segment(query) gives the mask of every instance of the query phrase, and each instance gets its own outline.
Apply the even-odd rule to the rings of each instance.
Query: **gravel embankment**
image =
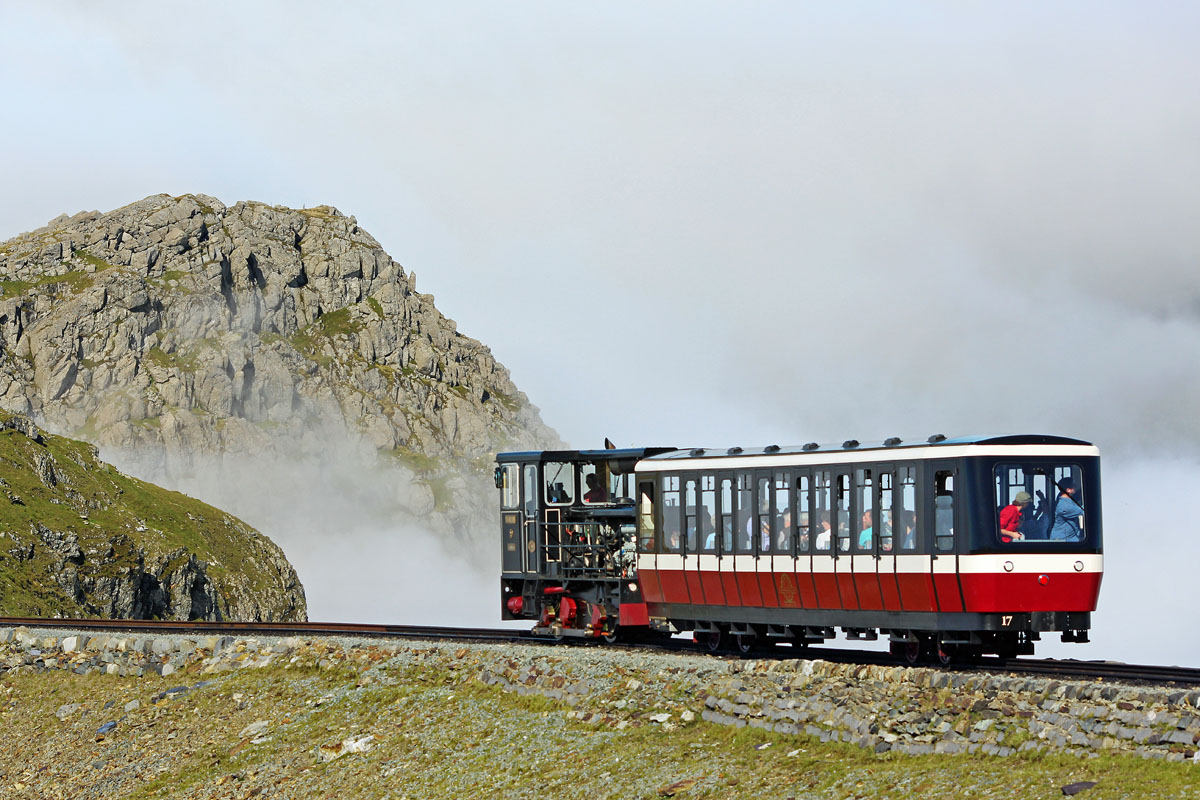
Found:
[[[793,797],[956,796],[969,785],[975,797],[1031,797],[1077,780],[1099,781],[1088,797],[1120,796],[1132,786],[1154,786],[1158,796],[1183,796],[1198,783],[1199,694],[1144,688],[908,669],[837,665],[819,661],[742,661],[617,649],[319,639],[256,639],[106,636],[0,628],[0,725],[7,741],[0,759],[0,796],[7,797],[547,797],[764,796]]]

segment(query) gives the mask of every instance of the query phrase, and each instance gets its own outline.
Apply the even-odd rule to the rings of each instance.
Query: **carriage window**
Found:
[[[661,479],[662,485],[663,533],[663,549],[667,552],[676,553],[680,551],[680,480],[678,476],[665,476]]]
[[[899,533],[899,550],[915,550],[917,545],[917,538],[916,467],[906,466],[899,469]]]
[[[875,530],[874,525],[875,510],[873,505],[874,497],[874,484],[872,471],[868,469],[857,469],[855,473],[855,489],[858,506],[856,519],[851,520],[854,525],[854,530],[856,549],[860,551],[872,551],[874,547]]]
[[[574,490],[574,465],[568,462],[547,462],[544,467],[546,502],[551,505],[567,505],[571,503]]]
[[[722,554],[733,553],[734,508],[733,503],[733,483],[731,479],[726,478],[721,480],[720,503],[720,521],[721,541],[720,546]]]
[[[642,481],[640,485],[638,504],[638,546],[640,552],[652,552],[654,544],[654,504],[653,500],[654,484],[648,481]]]
[[[502,508],[508,510],[520,508],[519,497],[519,481],[518,464],[504,464],[501,468],[501,496]]]
[[[716,551],[716,529],[715,525],[716,513],[716,494],[715,490],[716,480],[714,475],[704,475],[700,477],[701,489],[700,521],[701,527],[701,548],[703,552],[712,553]]]
[[[952,473],[947,471],[940,471],[935,474],[935,547],[940,552],[954,551],[954,477]]]
[[[688,479],[685,484],[684,498],[685,526],[685,545],[687,554],[696,552],[697,546],[698,518],[697,484],[695,479]]]
[[[1063,541],[1078,542],[1086,538],[1082,476],[1082,467],[1074,464],[1000,464],[995,467],[994,479],[998,537],[1002,543]]]
[[[525,465],[524,472],[524,493],[525,498],[524,507],[524,512],[527,517],[532,517],[536,515],[538,500],[538,493],[537,470],[536,465]]]
[[[851,498],[850,481],[850,475],[840,474],[835,476],[834,491],[837,546],[839,552],[849,552],[851,539],[850,526],[850,502]]]
[[[881,472],[878,477],[878,487],[879,501],[877,505],[878,520],[877,524],[881,551],[887,554],[893,550],[893,474],[889,472]]]
[[[778,471],[774,476],[774,493],[773,512],[775,521],[774,552],[778,554],[792,554],[793,523],[789,493],[790,476]]]
[[[797,551],[804,554],[809,551],[811,539],[811,526],[817,524],[810,511],[810,478],[806,475],[797,477],[796,486],[796,499],[795,506],[798,519],[796,521],[798,533],[797,544]]]
[[[608,465],[602,462],[598,464],[584,463],[581,468],[582,489],[583,493],[582,498],[585,504],[608,503],[613,496],[610,490],[609,481],[615,477],[619,483],[619,477],[609,475]]]
[[[814,474],[814,506],[813,511],[815,524],[813,538],[815,550],[828,552],[831,548],[832,528],[832,510],[833,504],[831,474],[827,471],[821,471]]]
[[[771,482],[769,478],[761,478],[757,481],[758,497],[757,522],[754,527],[758,534],[757,541],[760,553],[767,554],[771,552],[773,524],[771,504],[772,495],[771,488]]]
[[[736,478],[736,514],[734,530],[735,546],[736,552],[742,554],[754,552],[753,530],[752,483],[750,474],[738,474]]]

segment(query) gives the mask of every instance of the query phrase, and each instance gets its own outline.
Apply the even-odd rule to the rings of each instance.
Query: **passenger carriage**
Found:
[[[948,439],[936,436],[914,445],[893,438],[878,444],[807,445],[793,448],[645,451],[636,456],[635,477],[621,483],[631,496],[615,497],[606,512],[620,527],[623,548],[636,529],[636,562],[619,570],[619,580],[602,600],[593,588],[573,580],[566,567],[523,561],[520,586],[545,629],[564,628],[558,610],[582,588],[584,604],[598,603],[603,635],[641,626],[660,632],[689,631],[713,649],[779,642],[800,646],[829,639],[839,626],[849,638],[874,639],[882,632],[906,657],[1030,653],[1041,633],[1060,632],[1065,641],[1086,641],[1102,575],[1099,456],[1088,442],[1052,436],[1015,436]],[[562,540],[539,540],[527,521],[540,519],[544,533],[554,531],[552,519],[584,521],[588,508],[559,499],[522,510],[526,550],[547,559]],[[1023,493],[1031,498],[1013,532],[1001,529],[1001,511]],[[536,464],[519,491],[551,497]],[[1078,505],[1074,529],[1054,529],[1053,520],[1070,502]],[[507,555],[504,580],[510,598],[517,589],[514,556]],[[583,468],[562,453],[544,456],[576,464],[574,485],[582,486]],[[506,454],[529,469],[533,454]]]

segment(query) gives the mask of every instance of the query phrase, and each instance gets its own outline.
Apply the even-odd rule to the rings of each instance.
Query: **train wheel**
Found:
[[[703,643],[708,652],[713,653],[717,653],[721,651],[723,647],[723,639],[721,629],[716,629],[704,635]]]
[[[620,637],[618,628],[613,628],[611,629],[607,629],[603,631],[602,636],[603,641],[608,644],[613,644],[617,643]]]
[[[950,665],[954,660],[954,648],[944,643],[939,640],[936,644],[935,655],[936,660],[939,665],[945,667]]]
[[[748,655],[754,649],[756,641],[756,634],[752,633],[734,633],[735,646],[739,654],[744,655]]]
[[[921,643],[917,641],[903,643],[903,650],[902,654],[906,662],[910,665],[916,665],[921,661],[922,651]]]
[[[551,627],[551,635],[555,642],[561,642],[565,637],[563,626],[560,624],[556,624]]]

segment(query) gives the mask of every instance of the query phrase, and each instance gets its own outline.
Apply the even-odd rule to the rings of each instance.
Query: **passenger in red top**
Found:
[[[1012,503],[1000,510],[999,518],[1002,542],[1008,543],[1014,540],[1024,540],[1024,536],[1019,529],[1024,511],[1032,502],[1032,496],[1024,490],[1017,493]]]

